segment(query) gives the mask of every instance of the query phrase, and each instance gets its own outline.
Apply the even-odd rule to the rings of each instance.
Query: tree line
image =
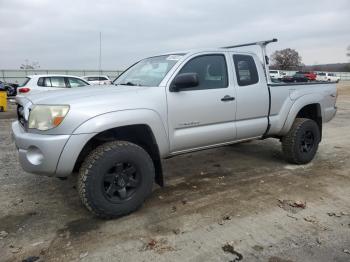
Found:
[[[287,48],[286,49],[278,50],[273,53],[270,58],[271,62],[270,69],[289,70],[295,70],[330,71],[339,71],[350,72],[350,63],[333,64],[321,65],[317,65],[307,66],[302,63],[302,58],[298,52],[295,49]],[[350,58],[350,45],[347,49],[346,55]]]

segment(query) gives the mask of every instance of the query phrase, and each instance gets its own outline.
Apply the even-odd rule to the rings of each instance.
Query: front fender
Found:
[[[288,114],[282,129],[281,130],[280,134],[283,135],[287,134],[291,127],[297,115],[302,108],[308,105],[313,104],[319,104],[321,107],[321,112],[323,112],[322,103],[323,97],[322,95],[313,93],[314,94],[307,94],[296,99],[292,106],[291,107]]]
[[[148,109],[134,109],[130,110],[125,110],[107,113],[96,116],[84,122],[73,131],[73,135],[92,133],[100,133],[109,129],[126,126],[140,124],[144,124],[148,126],[152,131],[156,140],[159,150],[161,156],[168,154],[169,150],[169,141],[167,132],[162,119],[160,115],[156,111]]]
[[[69,175],[72,171],[81,151],[91,138],[92,138],[97,134],[113,128],[138,124],[146,124],[151,130],[158,146],[160,157],[169,155],[169,141],[166,129],[160,116],[155,111],[147,109],[136,109],[134,110],[127,110],[105,113],[89,119],[76,128],[63,148],[56,170],[56,176],[64,177]]]

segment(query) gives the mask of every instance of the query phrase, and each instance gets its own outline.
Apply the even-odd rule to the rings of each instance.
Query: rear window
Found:
[[[277,74],[278,72],[279,71],[274,71],[270,70],[269,72],[272,74]]]
[[[256,65],[252,56],[248,55],[233,55],[234,63],[236,72],[237,80],[239,86],[245,86],[254,84],[258,83],[259,79],[259,78]]]
[[[22,87],[26,85],[30,80],[31,78],[30,77],[26,77],[22,83],[20,83],[18,87]]]

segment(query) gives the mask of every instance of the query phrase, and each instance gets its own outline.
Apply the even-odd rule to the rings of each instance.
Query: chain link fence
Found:
[[[67,75],[80,76],[78,77],[89,75],[106,75],[112,80],[113,80],[123,72],[122,70],[101,70],[103,71],[96,70],[48,70],[42,69],[30,70],[32,69],[24,70],[19,70],[13,69],[15,70],[10,70],[2,69],[4,70],[0,70],[0,80],[5,82],[12,83],[16,83],[21,84],[28,75],[37,75],[48,74]]]

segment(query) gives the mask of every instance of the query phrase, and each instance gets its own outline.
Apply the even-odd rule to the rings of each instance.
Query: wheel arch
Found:
[[[290,129],[296,118],[307,118],[315,121],[317,124],[319,128],[321,137],[322,137],[322,106],[321,99],[318,95],[314,96],[310,95],[305,95],[295,101],[290,110],[281,132],[282,134],[286,134]]]
[[[155,168],[156,173],[155,176],[155,182],[161,186],[165,185],[163,177],[161,159],[160,154],[157,142],[151,128],[145,124],[136,124],[134,125],[122,126],[108,129],[98,133],[89,140],[84,146],[80,152],[78,157],[75,163],[73,171],[78,171],[82,164],[84,160],[91,151],[96,148],[100,145],[104,143],[117,140],[126,141],[136,144],[142,147],[150,156],[153,161]]]
[[[156,172],[156,182],[163,186],[163,180],[161,164],[161,158],[166,157],[169,153],[169,141],[165,126],[160,115],[153,110],[147,109],[133,109],[131,110],[125,110],[106,113],[93,117],[86,121],[76,128],[65,146],[62,152],[56,168],[56,176],[65,177],[80,167],[83,157],[94,148],[93,146],[97,146],[101,143],[117,139],[136,143],[143,147],[151,156],[155,166]]]

